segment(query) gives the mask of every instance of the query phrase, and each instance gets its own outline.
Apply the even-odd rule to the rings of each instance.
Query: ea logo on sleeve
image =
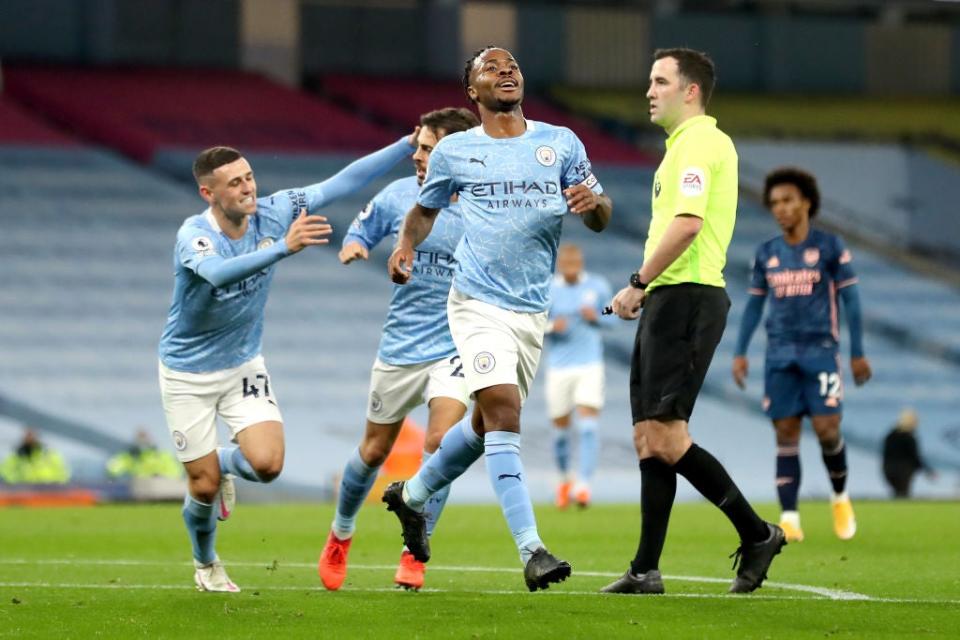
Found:
[[[184,451],[187,446],[187,440],[184,434],[180,431],[174,431],[172,435],[175,448],[179,451]]]
[[[705,183],[705,179],[704,172],[700,169],[696,167],[689,167],[683,171],[681,178],[680,190],[684,196],[693,197],[698,196],[704,193]]]
[[[487,373],[493,370],[495,366],[495,359],[492,353],[488,352],[481,352],[474,358],[474,367],[475,371],[481,374]]]
[[[544,166],[553,166],[556,161],[556,152],[551,147],[543,145],[537,148],[535,154],[537,161]]]

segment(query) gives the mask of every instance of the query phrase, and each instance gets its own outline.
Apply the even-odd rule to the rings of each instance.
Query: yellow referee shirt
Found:
[[[652,196],[652,217],[645,247],[645,256],[652,255],[673,218],[680,214],[695,215],[703,220],[702,229],[685,252],[658,277],[649,284],[647,292],[661,285],[695,283],[721,287],[725,286],[722,271],[726,261],[726,252],[734,230],[738,193],[738,158],[732,139],[716,127],[716,119],[700,114],[683,122],[666,141],[666,153],[655,175]]]

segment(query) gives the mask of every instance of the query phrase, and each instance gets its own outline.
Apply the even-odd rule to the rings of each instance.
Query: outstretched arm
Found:
[[[200,262],[196,269],[197,274],[216,287],[223,287],[240,281],[269,266],[287,256],[298,252],[307,246],[325,244],[330,241],[325,237],[332,233],[332,227],[326,223],[327,219],[322,216],[308,216],[304,209],[291,226],[285,238],[268,247],[246,254],[230,258],[224,258],[218,255],[211,256]]]
[[[415,149],[409,135],[386,147],[352,162],[330,178],[304,189],[307,194],[309,209],[312,212],[364,187],[377,178],[385,174],[399,162],[409,157]],[[411,139],[416,140],[416,131]]]

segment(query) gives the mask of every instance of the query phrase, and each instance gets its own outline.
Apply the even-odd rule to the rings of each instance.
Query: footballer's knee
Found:
[[[189,482],[189,491],[191,496],[199,502],[206,504],[212,504],[216,498],[220,488],[220,479],[218,474],[216,478],[210,474],[205,474],[201,476],[190,477]]]
[[[259,453],[249,460],[251,466],[261,482],[268,483],[276,479],[282,472],[284,461],[284,454],[282,449],[278,450],[267,451]]]
[[[428,431],[425,437],[424,447],[425,451],[432,453],[437,451],[446,432],[441,432],[434,430],[428,430]]]
[[[360,457],[364,464],[371,467],[379,467],[384,463],[392,448],[393,441],[384,441],[380,439],[367,439],[360,445]]]
[[[812,421],[814,430],[823,449],[833,449],[837,447],[841,439],[840,426],[840,420],[838,415],[831,415],[829,416],[815,416]]]

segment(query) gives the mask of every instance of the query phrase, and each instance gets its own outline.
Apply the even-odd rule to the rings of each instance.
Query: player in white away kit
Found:
[[[550,287],[563,218],[568,210],[582,217],[589,228],[600,232],[608,223],[613,206],[593,175],[583,145],[571,130],[525,119],[522,113],[523,77],[513,56],[505,50],[488,46],[467,61],[463,81],[468,96],[479,108],[482,126],[447,136],[435,147],[418,201],[407,216],[388,269],[395,282],[402,284],[411,279],[416,247],[428,236],[438,213],[458,193],[465,233],[456,250],[457,269],[447,304],[451,334],[463,362],[463,373],[477,404],[472,417],[472,428],[450,428],[438,451],[408,483],[393,483],[383,495],[389,509],[397,513],[409,551],[421,562],[429,560],[429,546],[422,509],[428,498],[456,478],[483,453],[487,470],[523,562],[525,583],[531,591],[565,579],[572,572],[569,564],[549,554],[539,536],[520,458],[520,410],[539,363],[547,317]]]
[[[326,589],[339,590],[346,576],[348,555],[359,511],[394,444],[408,413],[424,402],[430,408],[423,457],[424,463],[436,450],[445,432],[465,415],[469,398],[461,363],[448,328],[446,304],[455,266],[454,251],[464,231],[456,196],[445,207],[434,228],[416,252],[414,266],[417,277],[410,285],[394,287],[377,357],[372,369],[366,429],[361,442],[344,466],[334,521],[318,563],[318,572]],[[476,116],[467,109],[446,108],[422,115],[414,160],[416,175],[395,181],[382,190],[355,219],[343,241],[339,259],[345,264],[369,258],[369,251],[387,237],[396,237],[405,215],[415,202],[426,174],[429,157],[439,138],[480,124]],[[402,587],[417,590],[423,586],[425,566],[404,549],[394,581]],[[427,535],[431,535],[449,492],[449,488],[434,495],[427,505]]]
[[[565,244],[560,247],[556,274],[551,286],[551,302],[547,335],[546,401],[549,416],[554,426],[554,457],[561,477],[557,489],[555,504],[562,510],[568,507],[571,494],[581,508],[589,506],[591,498],[590,483],[597,464],[599,451],[597,430],[600,412],[604,404],[605,382],[601,325],[611,326],[617,322],[616,316],[601,314],[605,304],[612,296],[611,287],[604,277],[583,271],[583,253],[575,244]],[[572,421],[579,435],[579,466],[574,483],[569,468],[569,441]]]
[[[323,216],[309,215],[330,202],[360,188],[395,165],[411,152],[414,135],[357,161],[322,183],[257,199],[254,171],[238,151],[224,146],[207,149],[196,158],[193,169],[201,196],[210,206],[205,212],[188,218],[178,231],[173,263],[175,278],[172,302],[159,347],[159,378],[164,409],[178,457],[186,469],[189,486],[182,513],[193,547],[196,587],[202,591],[240,591],[227,575],[215,552],[216,522],[228,518],[235,499],[232,475],[256,482],[270,482],[280,474],[284,457],[283,425],[274,390],[260,352],[264,310],[276,262],[309,246],[327,243],[331,228]],[[238,445],[217,449],[216,419],[219,414]]]

